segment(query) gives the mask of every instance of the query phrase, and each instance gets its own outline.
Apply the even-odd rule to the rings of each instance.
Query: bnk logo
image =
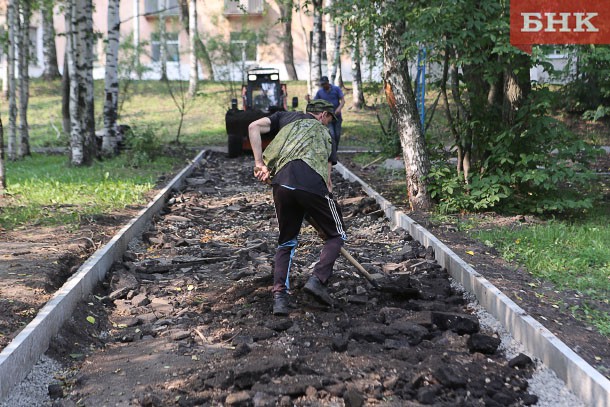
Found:
[[[610,0],[593,1],[589,0],[512,0],[510,7],[510,43],[527,52],[531,51],[531,46],[538,44],[610,44]]]

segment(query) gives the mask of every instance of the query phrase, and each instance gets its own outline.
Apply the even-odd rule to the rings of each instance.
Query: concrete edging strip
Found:
[[[124,227],[103,247],[97,250],[66,282],[40,310],[37,315],[0,353],[0,401],[8,395],[11,388],[22,381],[27,375],[35,364],[48,348],[51,339],[59,330],[79,301],[89,295],[97,283],[103,279],[115,260],[119,259],[123,254],[128,244],[134,237],[139,236],[150,219],[161,210],[172,190],[180,187],[185,179],[201,161],[206,151],[202,150],[193,160],[191,164],[184,169],[170,181],[168,185],[157,194],[151,203]]]
[[[345,179],[360,183],[365,192],[376,200],[394,226],[398,226],[408,231],[412,237],[424,245],[433,247],[439,265],[446,268],[452,277],[461,284],[466,290],[475,295],[480,304],[503,325],[506,330],[518,341],[522,343],[526,351],[535,358],[539,359],[561,379],[565,382],[567,387],[586,403],[591,406],[602,407],[610,406],[610,381],[573,351],[551,332],[521,308],[428,231],[404,213],[396,209],[393,205],[345,167],[339,163],[334,167]]]

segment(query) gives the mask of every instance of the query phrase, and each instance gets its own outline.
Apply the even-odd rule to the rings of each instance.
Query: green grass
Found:
[[[86,168],[69,166],[66,157],[55,155],[34,155],[21,161],[7,163],[7,193],[3,197],[4,203],[0,210],[0,226],[8,230],[27,225],[46,225],[67,224],[76,227],[82,218],[105,214],[123,209],[130,205],[146,203],[145,194],[155,187],[159,174],[170,172],[175,164],[172,159],[164,157],[155,160],[154,165],[141,168],[134,168],[126,164],[123,157],[96,163],[92,166]]]
[[[608,304],[610,296],[610,231],[607,212],[599,212],[593,213],[577,222],[559,221],[554,220],[543,224],[515,229],[501,228],[476,232],[476,237],[481,241],[496,248],[504,259],[522,264],[534,277],[553,282],[559,289],[575,290],[585,298]],[[572,309],[575,316],[586,320],[595,326],[604,334],[610,336],[610,314],[586,303],[578,309]]]

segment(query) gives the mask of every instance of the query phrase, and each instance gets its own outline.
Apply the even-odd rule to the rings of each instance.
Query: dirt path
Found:
[[[66,329],[54,340],[49,354],[71,367],[55,384],[56,406],[141,405],[405,405],[412,403],[433,403],[437,405],[523,405],[536,401],[528,392],[525,378],[531,373],[532,365],[510,366],[500,350],[496,333],[483,327],[482,332],[472,312],[427,251],[404,232],[391,231],[380,210],[354,185],[338,179],[334,180],[350,232],[349,251],[372,272],[388,274],[404,289],[399,292],[374,290],[343,257],[338,262],[330,290],[336,302],[332,309],[319,306],[300,291],[316,259],[319,242],[311,227],[303,230],[292,276],[294,310],[288,318],[271,317],[271,266],[277,235],[270,193],[264,186],[251,181],[251,158],[227,160],[221,155],[211,155],[202,170],[192,176],[187,189],[173,198],[139,243],[133,243],[122,264],[117,264],[107,282],[77,310]],[[2,325],[5,343],[27,320],[78,264],[135,214],[137,207],[122,217],[100,219],[87,233],[29,233],[19,242],[39,242],[41,252],[15,245],[19,241],[5,238],[0,246],[2,258],[12,260],[11,268],[0,273]],[[515,278],[496,256],[450,228],[426,223],[424,214],[420,220],[457,253],[474,249],[473,266],[485,275],[488,271],[509,295],[533,300],[521,303],[563,328],[553,331],[603,369],[610,357],[606,339],[542,301],[521,292],[532,280]]]
[[[349,250],[368,269],[392,279],[391,289],[374,289],[341,257],[329,287],[335,301],[333,308],[322,307],[301,291],[319,251],[319,239],[310,227],[304,229],[291,275],[293,310],[288,318],[271,317],[271,266],[277,233],[269,189],[251,181],[249,158],[228,161],[221,156],[210,156],[203,171],[193,174],[187,189],[175,196],[141,241],[132,244],[122,264],[116,264],[108,281],[80,307],[68,326],[54,342],[49,355],[74,364],[75,370],[57,383],[65,397],[59,405],[141,405],[152,406],[245,405],[269,406],[280,405],[404,405],[423,403],[439,405],[527,405],[537,399],[528,393],[526,379],[533,367],[527,360],[515,359],[510,365],[498,349],[500,339],[483,327],[451,285],[447,273],[436,264],[431,253],[403,231],[392,231],[376,206],[355,185],[336,179],[335,186],[350,232]]]

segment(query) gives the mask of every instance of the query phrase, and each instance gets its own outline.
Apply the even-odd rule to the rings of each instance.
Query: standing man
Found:
[[[304,286],[303,290],[325,305],[332,305],[332,300],[327,291],[328,281],[332,274],[334,264],[347,237],[344,223],[340,209],[332,195],[331,171],[332,165],[330,160],[334,144],[327,127],[331,121],[336,120],[333,104],[323,100],[313,100],[306,106],[306,113],[281,111],[255,121],[249,125],[249,137],[254,157],[254,175],[261,182],[271,182],[273,189],[273,198],[279,226],[278,247],[275,256],[273,292],[273,315],[287,315],[289,310],[288,301],[288,281],[290,268],[295,252],[302,223],[306,215],[313,219],[324,236],[324,243],[319,260],[314,267],[312,275]],[[281,131],[262,153],[261,134],[277,129]]]
[[[320,87],[314,96],[314,100],[325,100],[331,103],[334,107],[334,112],[337,120],[329,124],[329,130],[334,140],[332,161],[335,165],[337,161],[337,151],[340,140],[342,129],[342,109],[345,104],[345,99],[341,88],[330,83],[327,76],[322,76],[320,80]]]

